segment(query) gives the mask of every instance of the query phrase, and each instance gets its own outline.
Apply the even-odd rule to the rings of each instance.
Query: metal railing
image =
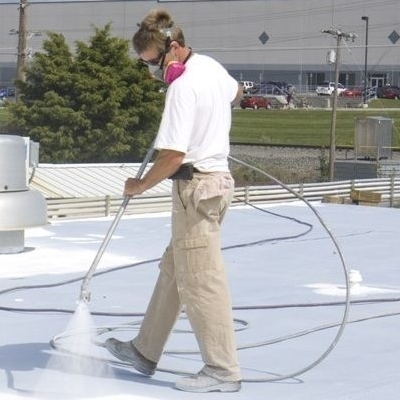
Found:
[[[279,185],[236,187],[232,206],[250,203],[264,204],[295,201],[301,196],[309,201],[320,201],[327,196],[336,196],[348,199],[352,190],[363,190],[382,194],[379,206],[400,207],[400,178],[392,177],[390,178],[352,180],[332,182],[295,184],[287,185],[296,195]],[[47,198],[48,218],[83,218],[116,215],[123,200],[123,196],[111,196],[107,195],[103,197],[83,198]],[[171,198],[169,193],[149,196],[144,195],[133,198],[126,207],[125,214],[138,214],[160,212],[169,212],[171,208]]]

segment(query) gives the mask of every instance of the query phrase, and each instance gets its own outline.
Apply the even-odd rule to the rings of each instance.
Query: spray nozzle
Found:
[[[90,294],[88,293],[89,294],[84,294],[80,296],[79,303],[83,302],[85,303],[89,303],[90,301]]]
[[[90,293],[87,288],[83,287],[82,286],[79,301],[80,302],[89,303],[90,301],[90,297],[91,297]]]

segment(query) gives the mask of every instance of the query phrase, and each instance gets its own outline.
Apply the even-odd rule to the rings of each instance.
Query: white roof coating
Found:
[[[126,400],[145,399],[314,400],[396,400],[400,392],[400,282],[398,249],[400,233],[400,210],[392,208],[313,203],[315,209],[327,226],[326,230],[312,211],[301,201],[264,206],[259,209],[235,206],[228,211],[222,233],[223,252],[231,287],[239,357],[244,379],[241,392],[197,394],[178,391],[174,386],[178,372],[195,372],[203,366],[189,325],[182,315],[168,343],[153,378],[143,377],[128,366],[119,364],[100,345],[109,335],[124,340],[135,336],[157,277],[158,261],[169,239],[170,219],[169,213],[123,216],[90,284],[91,300],[86,308],[77,305],[82,280],[89,268],[113,219],[107,218],[55,221],[43,227],[26,230],[26,250],[20,254],[0,254],[0,399],[5,400],[50,399],[73,399]],[[345,319],[346,292],[351,302]],[[85,334],[90,328],[95,337],[88,341]],[[346,287],[346,270],[353,284]],[[57,344],[57,351],[49,345],[52,340]],[[329,232],[338,243],[336,248]]]

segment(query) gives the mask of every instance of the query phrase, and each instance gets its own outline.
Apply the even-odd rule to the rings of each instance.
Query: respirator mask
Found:
[[[165,43],[165,50],[163,55],[159,63],[155,65],[150,63],[148,64],[149,70],[153,77],[167,84],[171,84],[175,80],[182,75],[185,70],[185,64],[191,55],[193,51],[191,49],[183,62],[177,61],[175,60],[171,61],[164,67],[165,58],[170,50],[171,38],[171,33],[169,30],[165,33],[167,36]]]
[[[162,81],[167,84],[171,84],[177,78],[182,75],[185,70],[185,66],[184,63],[177,61],[170,61],[164,68],[161,66],[153,66],[149,65],[149,71],[154,78]]]

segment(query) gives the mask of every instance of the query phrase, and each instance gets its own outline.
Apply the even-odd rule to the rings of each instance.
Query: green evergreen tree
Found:
[[[8,104],[11,117],[9,123],[13,131],[30,138],[40,143],[40,161],[56,163],[73,162],[131,162],[140,161],[155,135],[161,115],[163,95],[160,91],[160,83],[152,78],[146,66],[129,57],[129,41],[111,36],[109,23],[102,29],[95,28],[95,32],[87,44],[83,42],[76,42],[75,54],[71,53],[63,35],[51,32],[43,44],[43,52],[36,53],[26,69],[26,81],[17,83],[20,93],[20,101]]]

